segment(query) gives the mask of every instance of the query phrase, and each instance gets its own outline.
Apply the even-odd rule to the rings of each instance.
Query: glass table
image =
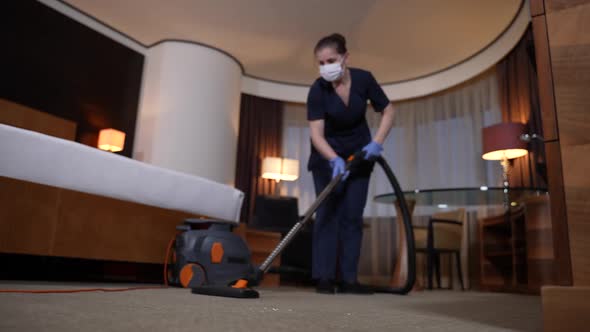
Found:
[[[404,191],[404,197],[408,200],[413,201],[416,206],[433,206],[443,208],[450,206],[480,206],[503,205],[505,198],[505,194],[508,194],[509,201],[513,206],[521,203],[524,198],[535,196],[548,195],[547,188],[511,187],[506,189],[503,187],[487,187],[482,187],[451,188],[433,189],[418,189],[411,191]],[[393,192],[374,196],[374,201],[380,203],[395,203],[397,197]]]
[[[547,188],[513,187],[506,188],[502,187],[483,187],[450,188],[432,189],[424,189],[409,191],[404,191],[404,196],[407,202],[411,215],[414,215],[414,208],[418,206],[422,213],[427,212],[431,214],[450,207],[465,207],[466,209],[484,207],[497,207],[504,208],[506,204],[516,206],[533,196],[539,196],[548,195]],[[407,254],[405,236],[405,231],[401,223],[397,223],[397,262],[394,273],[392,277],[392,286],[397,286],[401,285],[407,276]],[[381,203],[394,204],[399,215],[399,209],[395,193],[386,193],[374,197],[374,202]],[[420,289],[423,287],[417,282],[415,289]]]

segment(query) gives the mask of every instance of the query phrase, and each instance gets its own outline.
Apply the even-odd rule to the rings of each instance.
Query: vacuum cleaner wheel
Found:
[[[180,282],[183,287],[188,288],[198,287],[204,285],[206,282],[206,275],[204,270],[202,266],[196,263],[189,263],[184,265],[180,272]]]

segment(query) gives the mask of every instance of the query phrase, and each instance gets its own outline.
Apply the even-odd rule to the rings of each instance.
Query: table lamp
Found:
[[[482,158],[486,160],[500,160],[503,170],[503,185],[505,194],[508,194],[510,165],[509,160],[518,158],[524,156],[528,153],[527,146],[527,142],[521,139],[521,136],[526,133],[526,127],[523,123],[506,122],[483,128],[482,134],[483,148],[483,153]]]
[[[263,160],[261,173],[262,173],[261,177],[267,179],[273,179],[278,183],[275,187],[275,194],[278,194],[278,186],[281,181],[294,181],[298,179],[299,175],[299,161],[294,159],[290,159],[277,157],[265,157]]]
[[[118,152],[123,150],[124,146],[125,137],[125,133],[111,128],[107,128],[109,129],[104,129],[100,130],[99,134],[98,143],[98,148],[102,150],[113,152]]]

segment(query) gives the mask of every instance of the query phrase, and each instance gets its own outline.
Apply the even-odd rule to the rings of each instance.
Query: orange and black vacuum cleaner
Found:
[[[259,293],[250,287],[258,285],[274,260],[292,240],[310,219],[319,206],[332,192],[341,180],[342,174],[332,180],[316,199],[300,221],[296,223],[261,265],[257,267],[251,264],[250,252],[244,240],[237,235],[231,232],[231,225],[212,220],[202,219],[189,219],[176,228],[180,231],[175,240],[175,257],[170,281],[191,289],[192,293],[197,294],[241,298],[259,298]],[[402,215],[402,220],[405,230],[407,248],[408,276],[404,285],[400,288],[384,287],[373,287],[376,292],[399,294],[406,294],[412,289],[415,282],[415,251],[414,240],[409,211],[402,191],[396,178],[385,160],[380,156],[376,161],[382,168],[393,187]],[[365,162],[362,153],[358,153],[348,158],[346,169],[353,173],[360,163]],[[206,229],[197,229],[206,224],[211,225]]]
[[[238,280],[255,275],[256,269],[251,263],[250,251],[245,242],[241,237],[231,232],[231,225],[208,219],[188,219],[176,229],[180,231],[175,240],[174,265],[170,282],[178,284],[185,288],[200,289],[204,292],[209,291],[221,296],[238,297],[258,297],[258,293],[250,288],[242,287],[244,282],[238,283]],[[206,229],[199,229],[204,225],[211,225]]]

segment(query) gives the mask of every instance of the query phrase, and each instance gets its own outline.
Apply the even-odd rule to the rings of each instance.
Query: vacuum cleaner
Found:
[[[175,259],[170,279],[186,288],[190,288],[192,293],[197,294],[238,298],[259,298],[259,293],[251,287],[258,285],[276,258],[311,219],[316,210],[333,191],[342,179],[342,174],[335,177],[318,196],[299,222],[295,224],[260,266],[254,266],[251,262],[250,252],[244,240],[239,236],[231,232],[231,225],[207,219],[188,219],[181,225],[177,227],[178,233],[175,240]],[[415,246],[409,210],[399,183],[385,159],[378,157],[376,161],[384,171],[394,190],[402,215],[402,220],[406,235],[408,271],[406,282],[400,287],[373,287],[375,292],[406,295],[413,287],[415,282]],[[347,159],[346,170],[352,172],[364,161],[364,152],[358,152]],[[200,229],[206,224],[211,225],[206,229]]]

